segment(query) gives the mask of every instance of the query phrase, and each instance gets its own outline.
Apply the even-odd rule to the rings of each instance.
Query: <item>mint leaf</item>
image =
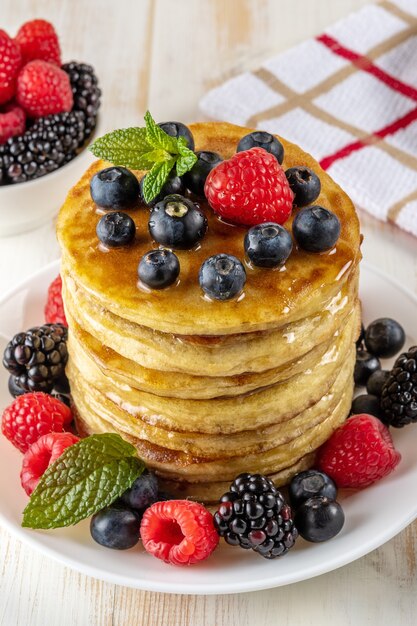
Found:
[[[133,128],[115,130],[95,140],[89,149],[97,157],[108,161],[116,165],[124,166],[133,169],[147,169],[153,165],[147,160],[141,160],[143,154],[151,151],[152,147],[147,140],[147,132],[145,128]]]
[[[147,174],[143,186],[143,194],[144,198],[147,203],[153,200],[161,190],[164,184],[168,178],[171,171],[174,166],[176,159],[172,157],[170,160],[158,163],[157,162]]]
[[[153,119],[149,111],[147,111],[144,117],[146,125],[146,137],[149,144],[155,148],[163,149],[174,155],[178,153],[178,138],[172,137],[160,128]]]
[[[88,437],[66,449],[60,457],[44,473],[23,513],[22,527],[49,529],[72,525],[92,515],[117,499],[125,490],[129,488],[137,477],[141,475],[145,467],[143,463],[136,455],[136,449],[116,434],[107,433]]]
[[[178,146],[179,156],[176,162],[176,167],[177,175],[181,176],[191,169],[196,162],[197,161],[197,157],[195,153],[187,147],[185,138],[181,136],[178,140]]]

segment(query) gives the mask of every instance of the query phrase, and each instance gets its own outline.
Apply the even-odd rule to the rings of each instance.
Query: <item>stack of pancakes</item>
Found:
[[[242,297],[231,301],[212,301],[204,297],[198,282],[198,272],[203,260],[216,253],[228,253],[244,259],[243,239],[246,229],[221,222],[204,202],[196,198],[208,217],[209,231],[196,249],[177,252],[181,266],[180,283],[165,290],[153,291],[138,285],[137,268],[141,256],[154,246],[147,229],[149,210],[142,205],[126,211],[136,222],[137,232],[133,246],[108,250],[99,243],[95,230],[102,212],[96,207],[89,194],[90,177],[109,164],[96,161],[70,193],[59,215],[58,234],[62,250],[63,297],[69,326],[69,361],[67,369],[78,427],[81,434],[116,431],[136,446],[141,457],[159,475],[163,488],[175,495],[213,502],[224,492],[237,474],[247,471],[270,475],[278,485],[286,482],[297,472],[313,465],[315,451],[347,417],[352,400],[355,345],[359,327],[358,274],[360,236],[357,216],[350,200],[312,158],[296,146],[282,139],[285,150],[284,169],[303,164],[317,171],[323,188],[317,203],[335,212],[341,221],[341,237],[332,251],[317,255],[295,248],[283,269],[274,270],[247,267],[247,280]],[[197,150],[212,150],[229,159],[235,152],[237,143],[250,130],[223,123],[191,124]],[[135,172],[140,179],[144,172]]]

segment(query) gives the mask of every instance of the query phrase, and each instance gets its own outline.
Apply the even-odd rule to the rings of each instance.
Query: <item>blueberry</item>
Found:
[[[291,481],[288,491],[291,504],[294,509],[298,508],[305,501],[313,497],[324,496],[330,500],[335,500],[337,496],[337,488],[333,480],[324,473],[316,470],[309,470],[298,473]]]
[[[219,300],[228,300],[236,296],[241,293],[246,282],[246,273],[242,263],[236,257],[226,254],[217,254],[206,259],[201,266],[199,273],[199,283],[204,292],[211,298]]]
[[[146,509],[158,500],[158,483],[156,475],[146,470],[145,472],[135,480],[131,487],[121,496],[122,501],[129,507],[134,509],[141,510]]]
[[[143,187],[146,175],[141,179],[140,184],[140,194],[143,202],[149,206],[153,206],[162,200],[168,195],[175,194],[182,194],[185,188],[183,180],[179,176],[178,177],[174,169],[171,173],[158,194],[150,202],[146,203],[143,196]]]
[[[272,222],[267,222],[250,228],[245,237],[244,242],[245,251],[250,261],[256,266],[270,268],[278,267],[283,265],[291,253],[293,244],[291,236],[287,230],[282,226]]]
[[[101,545],[109,548],[121,550],[128,549],[134,546],[138,543],[140,535],[140,516],[136,513],[126,507],[118,505],[112,505],[97,513],[91,518],[90,527],[91,536],[95,541]]]
[[[162,289],[171,285],[177,280],[180,272],[180,266],[178,258],[172,251],[163,249],[158,249],[147,252],[142,258],[138,267],[138,274],[142,283],[153,289]]]
[[[307,167],[292,167],[285,172],[289,185],[294,194],[294,199],[293,204],[298,207],[303,207],[313,203],[319,196],[321,189],[321,183],[319,178],[314,171]]]
[[[170,248],[185,249],[190,249],[203,237],[207,229],[207,218],[192,201],[180,195],[175,194],[167,196],[161,201],[155,205],[151,211],[149,222],[149,231],[154,240],[161,244]]]
[[[338,534],[341,530],[344,524],[345,518],[343,510],[339,503],[326,497],[321,496],[311,498],[303,503],[301,505],[296,512],[294,520],[295,525],[300,535],[306,540],[312,542],[321,542],[329,540]]]
[[[107,209],[118,209],[129,208],[137,203],[139,196],[139,183],[135,176],[128,169],[121,167],[110,167],[100,171],[92,177],[90,184],[90,191],[93,201],[102,208]]]
[[[403,327],[397,322],[390,318],[381,318],[374,321],[366,328],[365,335],[365,344],[368,351],[378,357],[389,358],[395,356],[404,346],[406,337]]]
[[[280,141],[273,135],[267,132],[261,131],[255,131],[242,137],[237,146],[237,152],[248,150],[255,147],[263,148],[268,152],[274,155],[279,163],[282,164],[284,157],[284,148]]]
[[[372,373],[373,373],[381,368],[380,360],[365,350],[359,349],[361,350],[357,350],[356,357],[356,361],[354,371],[354,381],[357,386],[362,386],[366,385],[368,380]]]
[[[183,137],[186,139],[187,146],[190,150],[194,150],[195,145],[193,136],[191,132],[187,126],[180,122],[173,122],[169,122],[159,123],[158,125],[169,135],[176,138]]]
[[[204,196],[204,187],[206,179],[210,171],[219,164],[223,160],[221,156],[215,152],[205,151],[196,152],[198,159],[190,171],[187,172],[184,176],[184,182],[187,188],[196,195]]]
[[[351,408],[351,415],[356,415],[365,413],[373,416],[377,418],[384,423],[386,424],[383,411],[380,405],[380,400],[377,396],[370,394],[363,394],[358,396],[353,400]]]
[[[128,245],[134,240],[136,229],[133,219],[125,213],[119,211],[117,212],[112,212],[102,216],[97,225],[96,230],[97,235],[101,242],[107,246],[112,247],[119,247]]]
[[[371,394],[375,396],[380,397],[382,393],[382,388],[389,376],[390,372],[386,370],[379,369],[372,373],[368,379],[366,386],[368,394]]]
[[[339,238],[341,226],[339,219],[335,214],[320,206],[316,205],[300,210],[293,222],[293,234],[296,241],[300,248],[310,252],[320,252],[328,250],[332,248]]]

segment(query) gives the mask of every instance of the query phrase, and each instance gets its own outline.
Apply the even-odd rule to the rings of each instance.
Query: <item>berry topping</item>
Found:
[[[296,512],[294,520],[300,535],[306,540],[312,542],[324,542],[336,536],[341,530],[344,524],[345,518],[343,510],[339,503],[325,496],[313,497],[302,503]]]
[[[184,184],[183,179],[176,175],[175,171],[172,171],[166,181],[163,185],[160,191],[150,202],[146,202],[144,198],[143,191],[143,187],[146,177],[146,175],[141,179],[140,184],[140,193],[142,201],[149,206],[153,206],[158,203],[162,201],[166,196],[174,194],[182,194],[184,190]]]
[[[158,501],[158,481],[155,475],[147,470],[145,470],[134,482],[130,488],[121,496],[122,501],[129,507],[136,510],[142,510],[147,508],[157,501]]]
[[[120,211],[112,212],[102,216],[97,225],[96,230],[97,235],[101,242],[107,246],[112,247],[120,247],[128,245],[134,240],[136,229],[135,223],[129,215]]]
[[[15,381],[18,386],[26,391],[39,391],[50,392],[56,381],[64,376],[68,355],[66,343],[68,329],[60,324],[46,324],[39,327],[32,328],[27,331],[16,334],[6,347],[3,358],[3,366],[16,377]]]
[[[73,62],[62,65],[62,69],[68,74],[70,81],[74,99],[73,111],[78,111],[82,113],[85,126],[85,134],[88,138],[95,128],[97,115],[100,105],[101,90],[98,86],[98,80],[96,75],[92,66],[84,63]]]
[[[318,467],[335,481],[338,487],[363,488],[383,478],[395,469],[401,459],[401,455],[395,448],[388,428],[377,418],[366,414],[359,414],[349,419],[339,428],[332,435],[319,451],[317,461]]]
[[[0,104],[7,102],[14,96],[15,92],[17,75],[22,63],[21,54],[19,47],[7,34],[5,31],[0,29]]]
[[[226,220],[231,222],[250,226],[270,221],[282,224],[288,219],[292,210],[293,194],[289,186],[283,170],[273,155],[260,148],[253,148],[246,151],[237,153],[229,160],[221,162],[208,174],[205,185],[205,194],[210,205],[216,213]]]
[[[120,504],[113,504],[92,516],[90,524],[90,532],[93,539],[99,544],[108,548],[121,550],[128,549],[134,546],[138,543],[140,536],[140,516],[135,512]]]
[[[78,442],[80,439],[71,433],[60,433],[52,432],[40,437],[36,442],[31,445],[25,453],[23,458],[21,474],[21,485],[29,496],[34,491],[40,479],[49,466],[55,462],[60,457],[64,450]]]
[[[377,357],[388,358],[395,356],[403,347],[406,339],[404,330],[400,324],[394,320],[389,318],[381,318],[374,321],[367,327],[364,338],[366,347],[369,352]]]
[[[243,137],[239,142],[237,148],[237,152],[245,151],[255,147],[264,149],[275,157],[279,164],[282,164],[284,157],[284,148],[280,141],[273,135],[267,132],[261,131],[255,131]]]
[[[356,353],[356,361],[354,371],[354,381],[357,386],[362,386],[366,385],[369,378],[372,374],[381,368],[381,364],[378,358],[374,356],[365,350],[359,349]]]
[[[148,225],[150,234],[155,241],[167,247],[181,249],[190,249],[203,238],[207,230],[207,220],[205,216],[193,202],[180,195],[173,195],[167,196],[152,208]]]
[[[45,322],[49,324],[61,324],[68,327],[63,304],[62,293],[62,280],[59,274],[54,281],[50,285],[48,289],[47,300],[44,311],[45,318]]]
[[[2,433],[15,447],[24,452],[43,435],[53,432],[61,432],[72,422],[72,415],[70,409],[56,398],[40,392],[22,394],[3,412],[2,421]]]
[[[295,510],[304,502],[314,497],[324,496],[330,500],[335,500],[337,496],[337,488],[333,480],[328,476],[322,472],[313,469],[301,472],[294,476],[289,486],[288,492],[291,505]]]
[[[172,251],[164,249],[158,249],[147,252],[142,258],[138,267],[138,274],[141,282],[152,289],[162,289],[168,287],[177,281],[180,271],[180,264],[177,256]]]
[[[379,397],[381,396],[383,387],[389,376],[389,371],[378,369],[370,375],[367,381],[366,385],[367,393]],[[359,411],[362,412],[370,412],[368,411]]]
[[[373,416],[377,418],[381,421],[386,424],[387,423],[384,417],[384,414],[380,402],[380,398],[375,395],[371,394],[361,394],[354,398],[352,402],[351,411],[351,415],[364,414],[368,414]]]
[[[20,28],[15,38],[21,50],[23,65],[33,60],[41,60],[49,62],[59,66],[61,65],[61,52],[57,34],[52,24],[45,20],[41,19],[36,19],[23,24]]]
[[[294,167],[288,169],[285,173],[291,189],[294,194],[294,205],[298,207],[303,207],[313,203],[317,199],[320,194],[321,188],[321,183],[319,178],[314,171],[307,167]]]
[[[341,227],[339,219],[335,214],[320,206],[316,205],[315,206],[304,208],[297,214],[293,222],[293,235],[299,247],[307,251],[316,253],[330,250],[336,243],[339,237]]]
[[[167,122],[163,123],[159,123],[158,126],[166,133],[172,137],[177,138],[183,137],[185,139],[187,146],[190,150],[194,150],[195,145],[193,136],[191,132],[187,126],[180,122]]]
[[[104,209],[112,209],[116,210],[131,207],[137,203],[139,196],[139,184],[134,174],[124,167],[110,167],[101,170],[93,176],[90,182],[90,191],[93,201],[100,207]]]
[[[221,156],[215,152],[205,151],[196,152],[198,159],[197,161],[193,166],[191,170],[184,175],[184,183],[189,190],[199,196],[204,196],[204,190],[205,182],[210,171],[219,164],[223,160]]]
[[[25,122],[26,118],[25,113],[19,106],[13,103],[9,103],[0,107],[0,144],[4,144],[8,139],[14,136],[21,135],[25,130]]]
[[[384,416],[390,425],[396,427],[402,427],[410,423],[417,422],[417,346],[414,346],[398,357],[383,387],[381,398],[381,405],[384,412]]]
[[[238,476],[232,483],[228,492],[221,497],[219,507],[214,516],[214,522],[218,532],[228,544],[246,549],[252,549],[263,557],[270,559],[283,556],[294,544],[298,534],[293,522],[291,508],[286,504],[282,495],[268,477],[257,474],[244,473]]]
[[[250,261],[256,266],[270,268],[279,267],[284,265],[292,250],[293,245],[290,233],[281,225],[271,222],[253,226],[247,233],[244,240],[244,245],[245,251]]]
[[[36,60],[28,63],[20,72],[18,76],[16,97],[19,104],[27,113],[31,117],[39,117],[71,111],[73,104],[73,95],[68,74],[54,64],[44,61]]]
[[[229,300],[239,295],[242,291],[246,282],[246,273],[243,264],[234,256],[226,254],[217,254],[205,260],[201,266],[199,273],[199,283],[205,294],[211,298],[218,300]]]
[[[218,545],[219,539],[214,526],[212,514],[200,504],[185,500],[171,500],[163,502],[157,502],[145,511],[141,524],[140,531],[143,544],[146,551],[158,558],[174,565],[190,565],[206,559]]]

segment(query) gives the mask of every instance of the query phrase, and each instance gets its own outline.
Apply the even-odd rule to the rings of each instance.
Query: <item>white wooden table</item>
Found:
[[[230,75],[255,66],[263,59],[320,31],[334,21],[365,4],[366,0],[188,0],[19,0],[1,0],[0,26],[13,34],[22,22],[35,17],[51,19],[60,34],[65,60],[76,59],[92,63],[99,74],[104,93],[102,115],[106,129],[140,123],[147,107],[158,120],[177,119],[188,122],[199,118],[197,102],[207,89]],[[335,626],[354,625],[404,626],[416,624],[417,604],[416,583],[417,522],[396,538],[364,558],[333,573],[285,588],[243,595],[208,597],[187,597],[140,592],[97,581],[72,571],[27,548],[0,528],[0,626],[85,626],[90,625],[145,626],[262,626],[279,624]],[[417,293],[417,241],[394,228],[362,215],[365,259],[380,268]],[[34,232],[0,241],[0,294],[37,269],[59,256],[53,225],[49,224]]]

